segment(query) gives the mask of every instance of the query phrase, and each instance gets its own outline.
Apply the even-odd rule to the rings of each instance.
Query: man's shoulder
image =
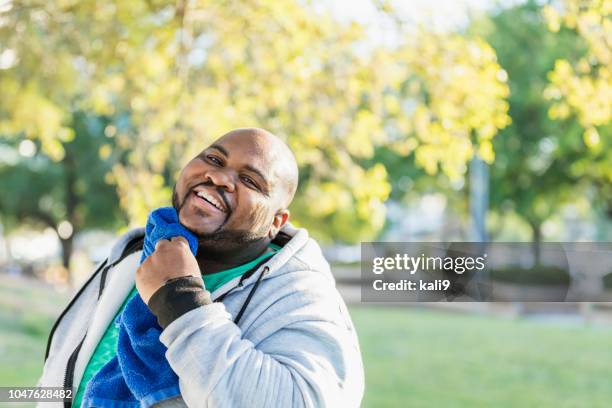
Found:
[[[295,251],[289,262],[291,264],[295,267],[302,268],[307,270],[322,271],[329,271],[330,267],[318,242],[312,237],[308,236],[304,241],[303,245]]]
[[[294,280],[305,280],[309,281],[313,279],[319,280],[322,279],[333,286],[335,282],[328,263],[320,246],[315,239],[309,236],[305,229],[299,227],[298,234],[294,235],[288,245],[294,248],[283,248],[287,252],[286,254],[280,253],[280,257],[287,257],[284,261],[280,260],[278,270],[273,275],[278,276],[285,276]]]

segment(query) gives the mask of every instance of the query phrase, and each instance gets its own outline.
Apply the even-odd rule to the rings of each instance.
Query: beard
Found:
[[[212,232],[206,233],[195,231],[184,225],[183,226],[195,235],[198,241],[198,247],[214,251],[231,251],[245,246],[249,246],[255,243],[264,241],[266,238],[266,228],[260,228],[259,230],[233,229],[226,228],[225,226],[231,214],[230,212],[223,223]],[[180,212],[193,188],[189,189],[182,201],[179,201],[178,193],[176,191],[176,182],[172,194],[172,204],[180,218]],[[214,186],[211,182],[204,182],[197,185]]]

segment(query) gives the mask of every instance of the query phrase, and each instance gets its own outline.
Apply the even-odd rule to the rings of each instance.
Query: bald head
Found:
[[[284,141],[275,135],[265,129],[248,127],[235,129],[220,137],[213,145],[222,145],[226,142],[237,142],[246,145],[250,154],[257,157],[265,169],[260,170],[263,173],[269,173],[271,187],[280,187],[277,192],[281,206],[286,209],[292,201],[296,191],[298,183],[298,167],[296,159],[292,151]]]

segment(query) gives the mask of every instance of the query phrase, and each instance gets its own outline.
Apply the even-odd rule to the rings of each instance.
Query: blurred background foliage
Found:
[[[390,2],[374,1],[378,13],[396,22],[398,39],[393,45],[369,44],[366,27],[355,21],[340,21],[314,1],[230,0],[224,2],[144,0],[111,1],[67,0],[49,2],[5,0],[0,3],[0,174],[3,190],[0,200],[1,221],[7,230],[29,223],[54,228],[63,245],[63,264],[68,267],[74,234],[91,228],[120,229],[142,225],[151,209],[169,203],[172,186],[182,166],[213,140],[234,127],[263,126],[286,140],[296,153],[301,171],[299,191],[291,208],[294,224],[306,226],[321,241],[353,243],[377,238],[386,226],[386,200],[403,200],[407,194],[435,190],[445,195],[459,213],[466,213],[468,163],[476,156],[491,166],[490,216],[513,214],[531,227],[534,242],[541,240],[543,223],[581,190],[612,217],[612,152],[610,148],[611,88],[611,1],[562,0],[542,4],[531,0],[474,17],[465,28],[442,32],[423,24],[407,26]]]

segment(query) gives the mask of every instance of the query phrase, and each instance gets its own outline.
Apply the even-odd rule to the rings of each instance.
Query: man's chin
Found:
[[[221,229],[223,225],[223,220],[218,220],[215,223],[209,216],[195,215],[190,214],[186,215],[183,213],[179,215],[179,220],[181,224],[191,232],[198,237],[203,236],[207,236],[213,234]]]
[[[188,230],[197,237],[198,241],[205,239],[210,239],[215,237],[219,229],[219,226],[194,226],[188,223],[184,223],[181,219],[181,224]]]

